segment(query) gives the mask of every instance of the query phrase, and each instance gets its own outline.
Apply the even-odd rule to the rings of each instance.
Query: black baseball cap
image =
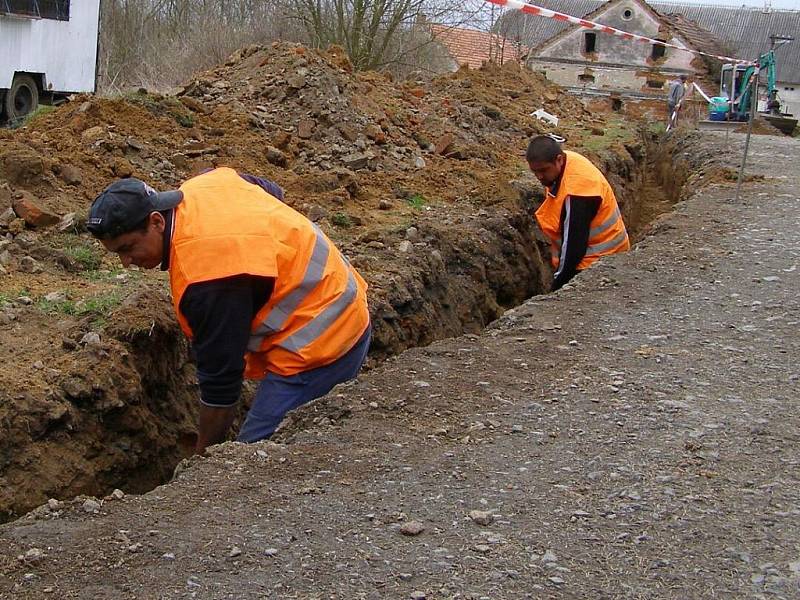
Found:
[[[136,178],[126,178],[114,182],[98,195],[92,204],[86,223],[87,229],[96,237],[102,239],[110,239],[134,230],[153,212],[171,209],[178,205],[183,199],[183,191],[177,190],[158,192],[146,183]]]

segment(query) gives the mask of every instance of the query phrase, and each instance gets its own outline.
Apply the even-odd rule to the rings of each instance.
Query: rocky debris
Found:
[[[0,179],[4,179],[13,186],[29,186],[38,182],[45,173],[46,163],[45,159],[29,147],[21,145],[16,145],[7,150],[0,149]]]
[[[80,169],[73,165],[67,164],[65,165],[60,165],[56,170],[55,166],[54,169],[60,178],[67,184],[75,186],[80,186],[84,180]]]
[[[340,52],[313,52],[288,43],[237,52],[225,65],[198,75],[175,97],[143,92],[116,99],[86,97],[67,103],[16,131],[0,131],[0,178],[46,202],[48,213],[68,215],[53,229],[35,230],[11,213],[0,232],[16,245],[5,250],[1,293],[14,299],[24,285],[34,305],[0,310],[4,342],[17,348],[19,334],[35,327],[42,337],[24,343],[19,364],[25,375],[4,381],[15,416],[8,475],[31,482],[30,490],[15,486],[12,498],[0,492],[0,519],[24,511],[54,495],[88,493],[102,497],[116,486],[138,493],[169,478],[189,444],[196,408],[196,390],[182,381],[194,377],[178,330],[156,342],[157,333],[175,326],[168,301],[130,302],[142,289],[161,289],[156,275],[133,270],[123,279],[111,270],[119,263],[81,230],[91,200],[113,179],[133,173],[159,189],[174,189],[189,175],[223,164],[274,180],[286,190],[286,203],[316,219],[369,282],[374,326],[373,361],[409,347],[485,326],[510,306],[537,292],[547,275],[528,220],[515,206],[516,193],[506,184],[519,170],[519,155],[508,149],[524,147],[524,138],[542,127],[526,114],[551,86],[540,75],[509,66],[460,71],[429,82],[401,83],[377,73],[354,73]],[[558,96],[565,125],[584,114],[580,101],[565,94]],[[54,453],[63,457],[58,477],[34,479],[27,474],[46,469]],[[70,290],[67,299],[49,304],[42,297],[56,290]],[[47,411],[45,419],[40,410],[51,393],[62,408]],[[436,143],[448,135],[453,139],[444,154],[435,154]],[[330,426],[345,419],[326,416],[310,422]],[[16,241],[28,233],[36,237],[30,248]],[[54,443],[59,451],[41,452],[41,445]],[[165,371],[161,361],[182,366]],[[151,390],[171,390],[156,399]],[[512,89],[518,102],[506,102]],[[11,163],[21,156],[23,168]],[[104,447],[104,454],[86,449]]]
[[[679,206],[670,225],[630,253],[604,261],[579,276],[569,290],[533,299],[508,312],[481,335],[460,336],[411,350],[307,407],[308,419],[279,462],[275,457],[254,459],[254,448],[232,443],[194,461],[178,480],[97,518],[78,509],[58,519],[7,525],[0,565],[16,598],[41,598],[44,585],[58,586],[58,594],[79,596],[103,575],[104,587],[158,597],[170,589],[188,596],[408,597],[415,589],[435,598],[597,597],[700,598],[710,593],[789,598],[796,596],[789,564],[797,560],[796,399],[796,272],[785,272],[797,261],[796,184],[773,178],[732,205],[727,192],[703,190],[696,201]],[[472,271],[493,274],[501,267],[476,255],[520,254],[511,219],[492,225],[496,211],[476,206],[471,226],[435,203],[431,213],[459,239],[446,244],[433,223],[398,197],[393,229],[366,226],[342,244],[365,260],[385,261],[411,225],[436,246],[440,260],[463,269],[465,286],[476,286]],[[425,306],[418,299],[444,287],[435,268],[431,287],[399,275],[424,263],[402,262],[391,272],[370,271],[370,277],[397,290],[397,301],[376,306],[377,324],[414,318]],[[147,311],[139,329],[127,330],[132,361],[144,361],[143,376],[158,370],[173,349],[149,324],[159,311]],[[405,540],[399,539],[400,509],[422,513],[432,534]],[[85,382],[86,396],[76,401],[94,409],[101,393],[137,388],[98,381]],[[47,575],[14,559],[32,547],[48,549]],[[489,530],[463,518],[475,507],[500,512]],[[133,555],[130,551],[146,520],[157,521],[160,530]],[[165,396],[171,408],[181,396],[171,389],[142,401],[155,403]],[[413,260],[434,261],[433,251],[414,245]],[[777,153],[758,150],[755,158],[767,170]],[[138,345],[159,348],[154,360],[133,352]],[[164,552],[177,554],[177,569],[162,569]],[[335,423],[328,415],[349,406],[352,416]],[[114,443],[124,436],[120,421],[111,421]],[[456,310],[471,310],[466,293],[457,297]],[[121,529],[134,539],[128,545],[113,542]],[[218,577],[224,563],[235,567],[235,577]],[[244,550],[240,558],[226,558],[234,542]],[[78,340],[90,325],[85,323],[67,333]],[[267,558],[259,550],[276,544],[281,552]],[[790,177],[795,148],[781,171]],[[58,432],[68,439],[81,433],[76,427]],[[94,445],[104,457],[115,444]],[[136,450],[132,439],[116,460]],[[434,313],[441,321],[449,317],[446,306]],[[671,409],[658,401],[671,399],[682,402]],[[266,562],[271,574],[266,592],[263,575]],[[102,332],[104,342],[114,341],[114,330]],[[146,429],[151,421],[143,415],[135,424]],[[766,283],[760,278],[777,274],[782,280]],[[303,495],[312,486],[326,493]],[[646,344],[654,353],[637,354]]]
[[[30,256],[23,256],[19,261],[18,266],[18,270],[24,273],[34,274],[42,271],[42,267],[40,266],[39,262]]]
[[[475,523],[482,526],[488,526],[494,521],[494,517],[491,512],[478,510],[472,510],[469,514],[469,518]]]
[[[277,148],[272,146],[268,146],[265,152],[265,156],[268,162],[274,165],[281,167],[286,167],[288,163],[288,158],[282,151]]]
[[[424,524],[418,521],[409,521],[400,526],[400,533],[406,536],[412,537],[417,536],[424,532],[426,528],[425,528]]]
[[[30,227],[44,227],[56,224],[60,222],[60,217],[54,214],[48,212],[39,205],[39,201],[31,193],[24,190],[17,190],[13,195],[12,206],[14,213],[24,220]]]
[[[106,136],[107,131],[105,127],[101,125],[96,125],[88,128],[81,133],[81,140],[86,144],[92,144],[96,143],[101,140]]]
[[[95,513],[99,512],[101,508],[101,504],[97,500],[93,498],[89,498],[84,501],[82,505],[83,510],[88,513]]]
[[[94,346],[99,346],[101,343],[101,339],[100,335],[96,332],[88,332],[80,339],[80,344],[91,347]]]
[[[10,206],[4,210],[0,214],[0,227],[7,227],[17,218],[16,214]]]

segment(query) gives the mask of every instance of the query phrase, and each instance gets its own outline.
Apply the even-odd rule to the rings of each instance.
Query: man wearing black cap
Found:
[[[284,192],[272,182],[221,167],[188,180],[178,190],[159,192],[134,177],[114,182],[93,201],[86,227],[108,250],[118,254],[124,266],[169,270],[174,307],[181,327],[191,341],[196,355],[201,404],[196,451],[201,452],[209,445],[224,441],[234,416],[244,377],[261,380],[252,406],[239,432],[238,441],[251,442],[269,438],[287,412],[328,392],[335,384],[354,378],[365,360],[371,333],[366,298],[366,283],[317,226],[282,202]]]

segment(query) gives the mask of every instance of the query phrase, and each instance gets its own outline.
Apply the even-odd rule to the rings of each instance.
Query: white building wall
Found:
[[[611,67],[592,65],[578,65],[540,61],[535,61],[531,66],[536,70],[543,71],[549,80],[568,88],[611,92],[626,91],[656,96],[663,95],[665,98],[669,88],[670,77],[653,73],[649,79],[662,87],[652,87],[647,84],[648,77],[631,68],[621,67]]]
[[[9,88],[15,72],[45,73],[45,87],[53,91],[66,92],[95,91],[95,80],[99,9],[100,0],[72,0],[70,8],[70,20],[33,19],[21,17],[0,15],[0,88]]]
[[[795,83],[785,82],[777,82],[778,96],[782,105],[782,112],[787,112],[791,113],[796,117],[800,116],[800,82]]]
[[[543,49],[532,57],[529,64],[533,69],[546,71],[548,79],[573,89],[582,88],[589,90],[630,92],[657,97],[667,94],[668,82],[680,73],[695,73],[696,56],[691,53],[667,47],[662,59],[651,59],[652,45],[625,39],[595,31],[596,39],[595,51],[588,54],[584,52],[584,41],[587,30],[575,29],[562,37],[544,45]],[[684,44],[666,31],[662,31],[662,24],[650,13],[634,2],[622,0],[606,10],[594,20],[624,31],[628,31],[652,38],[663,39],[682,48]]]

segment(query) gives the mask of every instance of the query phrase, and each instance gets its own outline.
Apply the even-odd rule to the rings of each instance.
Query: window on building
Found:
[[[61,20],[69,20],[70,0],[0,0],[0,14],[15,15],[37,18]]]
[[[40,8],[41,17],[46,19],[69,20],[70,0],[37,0]]]
[[[595,82],[595,78],[593,75],[584,73],[585,74],[579,74],[578,77],[578,81],[581,83],[586,84],[593,83]]]
[[[631,19],[633,15],[633,11],[631,9],[627,8],[623,11],[622,16],[622,18],[627,21]]]
[[[659,80],[647,79],[646,81],[646,85],[650,88],[659,89],[663,89],[664,85],[664,81]]]
[[[665,46],[658,44],[652,44],[651,57],[654,61],[662,58],[665,56],[666,48]]]
[[[596,33],[592,32],[584,32],[584,47],[583,51],[586,53],[592,53],[596,51]]]

